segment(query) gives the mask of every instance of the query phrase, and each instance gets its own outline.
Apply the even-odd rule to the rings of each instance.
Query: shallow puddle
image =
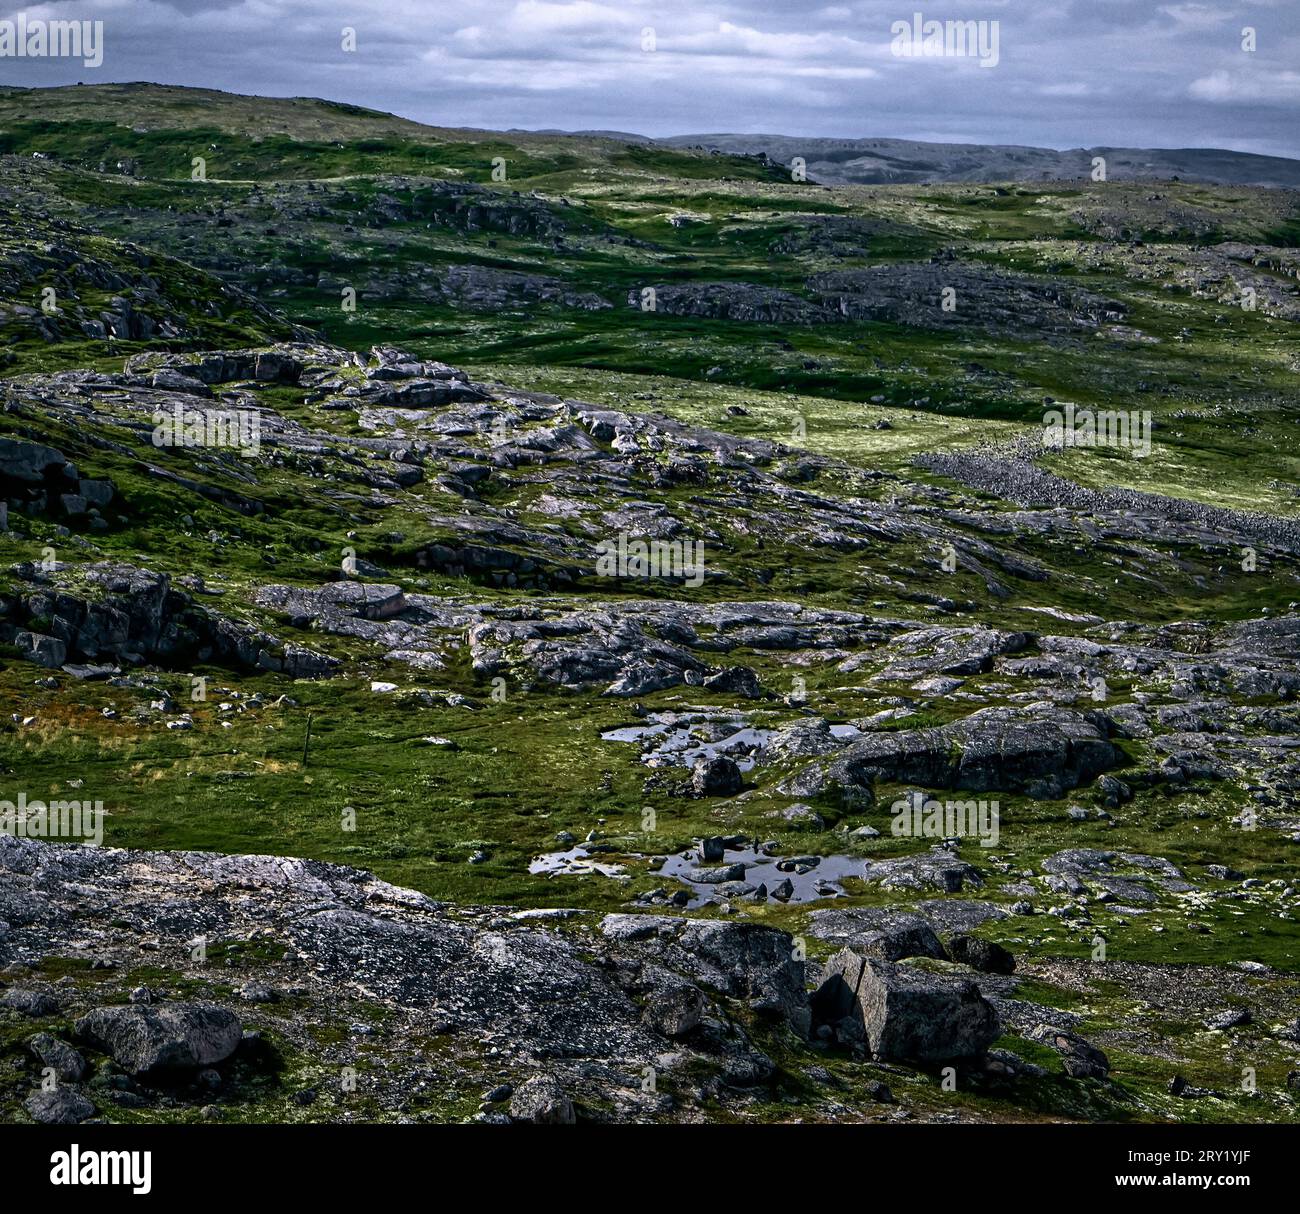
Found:
[[[702,861],[695,849],[669,857],[658,871],[684,883],[694,892],[689,907],[698,907],[712,897],[720,900],[749,897],[761,885],[766,886],[768,902],[800,903],[843,896],[846,892],[840,883],[847,877],[864,877],[867,870],[867,861],[858,857],[834,855],[817,858],[817,864],[807,872],[783,871],[795,857],[768,856],[751,848],[727,849],[717,864]],[[746,871],[740,884],[749,888],[738,893],[736,885],[699,882],[692,877],[698,869],[720,868],[737,864],[744,865]],[[788,897],[777,898],[773,893],[788,880],[793,890]]]
[[[591,853],[579,845],[568,850],[545,853],[534,858],[529,865],[529,873],[535,875],[543,874],[580,875],[596,874],[607,877],[626,880],[628,876],[623,866],[590,859]]]

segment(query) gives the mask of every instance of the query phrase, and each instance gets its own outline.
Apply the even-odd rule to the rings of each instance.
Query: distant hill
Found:
[[[1173,179],[1212,184],[1300,188],[1300,160],[1215,149],[1143,149],[1108,147],[1062,150],[1024,146],[938,143],[893,139],[839,139],[757,134],[704,134],[669,137],[656,142],[676,148],[698,147],[739,155],[763,154],[784,165],[797,156],[804,158],[809,178],[827,184],[886,184],[944,182],[988,182],[1090,179],[1093,157],[1104,156],[1108,180]]]
[[[809,180],[826,184],[906,184],[1089,180],[1094,156],[1106,157],[1108,180],[1179,179],[1195,183],[1300,188],[1300,160],[1215,149],[1141,149],[1104,147],[1063,151],[1029,146],[937,143],[885,138],[843,139],[761,134],[690,134],[659,139],[615,130],[491,130],[432,125],[358,106],[309,97],[263,97],[141,82],[28,89],[0,86],[0,152],[47,152],[67,160],[131,158],[147,176],[179,163],[188,168],[190,148],[178,146],[178,131],[219,141],[220,134],[261,145],[259,156],[246,147],[241,170],[251,175],[318,175],[286,154],[285,141],[317,146],[341,174],[353,169],[348,156],[335,156],[330,145],[389,153],[389,162],[373,166],[391,171],[452,170],[514,148],[539,165],[665,168],[691,176],[774,176],[771,168],[738,160],[710,169],[698,164],[697,148],[741,158],[765,155],[778,166],[802,156]],[[682,160],[657,160],[695,154],[694,171]]]

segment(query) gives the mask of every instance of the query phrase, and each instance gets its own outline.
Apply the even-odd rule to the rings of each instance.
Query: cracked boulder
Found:
[[[836,1030],[841,1039],[856,1037],[865,1043],[874,1059],[935,1063],[980,1058],[1002,1032],[998,1014],[973,981],[865,957],[847,947],[833,956],[824,968],[824,980],[812,999],[814,1022]]]

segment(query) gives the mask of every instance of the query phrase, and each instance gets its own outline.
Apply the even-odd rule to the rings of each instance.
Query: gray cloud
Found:
[[[881,0],[794,4],[786,0],[474,0],[446,5],[410,0],[73,0],[0,12],[1,17],[103,20],[105,61],[97,70],[64,60],[0,58],[0,82],[25,85],[144,79],[264,94],[321,96],[379,108],[442,126],[618,128],[654,135],[725,130],[853,137],[876,136],[1070,146],[1093,145],[1212,146],[1300,157],[1300,12],[1293,0],[976,0],[939,5]],[[998,66],[984,69],[970,57],[900,58],[891,53],[891,26],[919,10],[926,19],[998,21]],[[356,53],[341,50],[343,27],[356,29]],[[1255,51],[1242,49],[1242,30],[1257,30]]]

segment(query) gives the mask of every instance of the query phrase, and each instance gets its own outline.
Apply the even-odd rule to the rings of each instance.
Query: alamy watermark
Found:
[[[0,58],[79,58],[86,68],[99,68],[103,62],[103,20],[58,20],[30,19],[24,11],[12,19],[0,20]]]
[[[1073,404],[1066,404],[1063,409],[1052,408],[1044,414],[1043,446],[1050,448],[1091,447],[1109,447],[1130,449],[1138,459],[1148,456],[1151,450],[1152,414],[1150,410],[1137,411],[1077,409]]]
[[[602,540],[596,546],[596,575],[604,577],[628,577],[665,578],[682,581],[687,587],[696,588],[703,584],[705,573],[703,542],[690,540],[657,540],[629,539],[627,532],[620,532],[616,540]]]
[[[0,834],[21,838],[78,841],[94,846],[102,846],[104,831],[104,808],[101,800],[49,801],[29,800],[25,792],[19,792],[17,801],[0,800]]]
[[[153,445],[157,447],[200,447],[236,449],[248,459],[257,456],[260,450],[261,413],[257,410],[213,410],[192,408],[177,402],[170,411],[158,410],[153,413]]]
[[[1000,835],[1000,806],[998,801],[975,800],[942,802],[924,799],[918,795],[897,800],[891,806],[892,821],[891,832],[896,837],[944,839],[966,837],[977,838],[982,847],[997,847]]]
[[[916,11],[911,21],[899,20],[891,24],[891,51],[895,57],[919,58],[938,57],[977,58],[982,69],[996,67],[1000,60],[1000,22],[996,20],[926,20],[921,12]]]
[[[151,1193],[152,1152],[137,1150],[111,1150],[84,1148],[74,1142],[68,1149],[55,1151],[49,1158],[53,1166],[48,1177],[53,1186],[76,1185],[102,1186],[107,1185],[129,1187],[134,1194],[142,1195]]]

